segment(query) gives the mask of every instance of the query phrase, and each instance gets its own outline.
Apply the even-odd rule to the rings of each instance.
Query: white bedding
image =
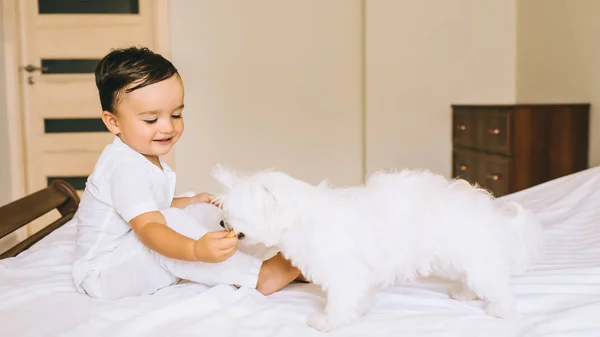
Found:
[[[308,284],[294,284],[271,296],[264,297],[254,290],[227,286],[209,288],[196,284],[182,284],[171,287],[150,296],[112,301],[94,300],[75,292],[70,277],[70,264],[74,247],[74,228],[68,224],[16,258],[0,261],[0,336],[231,336],[312,336],[321,334],[305,325],[306,316],[324,303],[323,295],[316,286]],[[380,294],[372,311],[357,323],[329,334],[335,336],[600,336],[600,166],[505,197],[520,200],[540,214],[546,226],[545,257],[524,274],[513,277],[513,288],[517,298],[520,317],[510,320],[501,320],[483,315],[480,302],[461,303],[449,298],[445,293],[446,283],[431,280],[395,288]]]

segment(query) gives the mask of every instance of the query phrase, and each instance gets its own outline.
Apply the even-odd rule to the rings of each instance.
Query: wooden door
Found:
[[[103,148],[112,141],[113,137],[107,130],[101,120],[101,109],[94,78],[94,70],[99,60],[113,48],[133,46],[146,46],[165,55],[167,45],[165,32],[168,4],[167,0],[83,0],[75,1],[53,0],[19,0],[20,37],[21,41],[20,65],[24,140],[26,192],[31,193],[46,187],[53,179],[62,179],[72,184],[80,194]]]

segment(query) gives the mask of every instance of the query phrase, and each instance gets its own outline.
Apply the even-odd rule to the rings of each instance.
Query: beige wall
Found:
[[[599,42],[600,22],[598,15],[600,11],[600,0],[588,0],[567,1],[559,0],[521,0],[518,9],[518,60],[517,99],[521,102],[582,102],[591,103],[590,140],[590,166],[600,165],[600,121],[596,113],[600,102],[600,46]]]
[[[591,102],[594,110],[600,99],[600,51],[595,36],[600,24],[593,14],[600,11],[600,0],[578,0],[577,5],[560,0],[450,0],[446,1],[348,0],[308,1],[246,0],[178,0],[171,3],[172,58],[182,73],[186,87],[186,133],[177,147],[176,164],[180,189],[215,190],[217,186],[208,173],[217,161],[246,171],[275,167],[312,182],[329,179],[336,184],[353,184],[362,181],[364,163],[367,173],[383,168],[424,167],[450,176],[451,150],[450,103],[576,102]],[[592,112],[591,166],[600,164],[600,124]],[[0,114],[0,158],[7,158],[6,123],[3,110]],[[0,166],[0,186],[7,186],[9,164],[4,160]],[[0,202],[6,193],[4,187],[0,192]],[[363,138],[367,147],[363,153]]]
[[[516,55],[516,0],[452,0],[448,1],[430,0],[408,1],[386,0],[368,0],[366,11],[366,44],[367,168],[368,172],[384,168],[427,168],[447,176],[451,175],[451,103],[515,103]]]
[[[178,175],[178,190],[216,191],[218,186],[208,174],[217,161],[240,170],[256,170],[274,167],[311,182],[329,179],[336,184],[349,184],[362,182],[361,65],[361,0],[314,0],[292,1],[268,0],[251,1],[241,0],[179,0],[172,2],[171,13],[172,59],[182,74],[186,88],[185,113],[186,130],[177,148],[175,164]]]
[[[186,87],[186,132],[177,148],[176,163],[179,179],[179,189],[213,190],[216,186],[208,174],[215,162],[222,162],[238,169],[251,170],[275,167],[312,182],[329,179],[336,184],[353,184],[362,182],[364,163],[369,173],[380,168],[425,167],[449,176],[451,154],[450,103],[509,103],[515,101],[516,41],[516,0],[480,0],[423,1],[370,0],[365,2],[359,0],[297,1],[260,0],[251,2],[243,0],[203,1],[188,0],[172,2],[171,27],[173,60],[182,72]],[[366,137],[366,161],[363,157],[363,137]]]

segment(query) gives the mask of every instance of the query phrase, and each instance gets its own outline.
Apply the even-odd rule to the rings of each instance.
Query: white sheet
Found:
[[[70,264],[73,250],[74,227],[67,225],[54,233],[28,251],[16,258],[0,261],[0,336],[192,336],[315,336],[321,334],[305,325],[306,316],[324,303],[323,295],[314,285],[294,284],[271,296],[265,298],[253,290],[222,286],[210,288],[195,284],[182,284],[165,289],[154,295],[113,301],[94,300],[75,292],[70,277]],[[451,299],[445,293],[446,285],[433,280],[395,288],[381,293],[372,311],[357,323],[329,334],[335,336],[600,336],[600,167],[550,182],[506,197],[523,201],[541,215],[546,226],[546,246],[544,259],[532,266],[528,272],[514,277],[512,282],[521,316],[512,320],[500,320],[483,315],[480,302],[461,303]]]

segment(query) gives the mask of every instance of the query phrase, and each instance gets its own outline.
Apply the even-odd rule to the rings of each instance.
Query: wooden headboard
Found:
[[[16,231],[34,220],[55,209],[60,213],[61,217],[0,255],[0,259],[13,257],[24,251],[43,238],[72,219],[79,205],[80,199],[74,188],[66,182],[61,180],[55,180],[46,188],[0,207],[0,239]]]

